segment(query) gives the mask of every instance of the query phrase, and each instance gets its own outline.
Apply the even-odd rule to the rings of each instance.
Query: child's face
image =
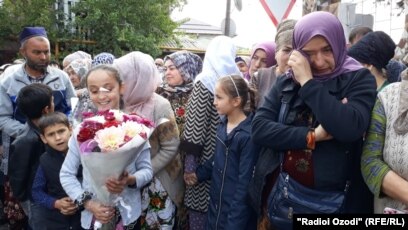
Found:
[[[235,97],[235,99],[228,95],[219,83],[217,83],[215,87],[215,92],[214,101],[213,103],[217,110],[218,114],[223,115],[227,115],[233,111],[239,103],[236,105],[235,101],[237,101]]]
[[[111,76],[109,72],[102,70],[96,70],[91,72],[87,79],[88,90],[89,92],[90,98],[99,111],[107,110],[112,109],[119,109],[120,103],[120,98],[123,91],[123,85],[120,85],[114,76]]]
[[[41,134],[41,138],[44,143],[49,145],[52,148],[58,151],[63,152],[67,152],[68,148],[68,141],[71,135],[72,130],[71,127],[68,127],[64,124],[57,123],[59,124],[52,125],[45,128],[44,133],[45,134]]]

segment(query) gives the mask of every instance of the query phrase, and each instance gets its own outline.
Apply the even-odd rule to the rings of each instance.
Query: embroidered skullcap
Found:
[[[394,56],[394,51],[396,47],[395,43],[393,41],[389,35],[381,31],[377,31],[370,33],[366,34],[364,37],[351,47],[350,47],[347,54],[362,63],[366,64],[370,64],[374,66],[380,70],[386,67],[388,63]]]
[[[105,52],[99,53],[101,54],[96,55],[92,61],[92,67],[97,66],[103,64],[113,64],[114,60],[115,60],[115,56],[113,54]]]
[[[241,62],[245,62],[241,56],[237,56],[235,59],[235,63]]]
[[[166,56],[164,60],[166,61],[170,59],[179,71],[184,81],[188,82],[190,81],[194,81],[196,76],[202,71],[202,59],[197,55],[191,52],[185,51],[178,51]]]
[[[20,34],[19,38],[20,44],[27,40],[28,39],[32,37],[36,37],[39,36],[47,38],[47,33],[44,27],[25,27]]]

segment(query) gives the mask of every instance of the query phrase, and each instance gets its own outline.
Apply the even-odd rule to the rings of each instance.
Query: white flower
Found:
[[[107,152],[115,150],[119,148],[125,141],[124,142],[125,132],[120,127],[116,127],[112,126],[112,127],[107,128],[97,131],[95,136],[95,140],[98,144],[98,145],[101,149],[102,152]]]
[[[123,123],[122,122],[121,129],[124,130],[126,136],[130,137],[128,138],[132,138],[134,137],[143,131],[143,129],[142,125],[136,122],[132,121],[127,121]]]

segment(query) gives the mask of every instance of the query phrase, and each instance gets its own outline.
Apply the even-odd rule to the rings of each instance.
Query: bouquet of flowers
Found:
[[[386,207],[385,208],[383,212],[383,214],[408,214],[408,211],[406,210],[399,210],[394,208]]]
[[[110,194],[105,185],[108,178],[119,178],[125,170],[137,157],[140,152],[145,148],[145,144],[153,130],[154,123],[135,114],[126,114],[117,110],[109,110],[95,114],[84,114],[84,119],[76,133],[76,137],[79,145],[81,162],[84,169],[90,173],[84,173],[84,177],[89,183],[98,200],[104,204],[112,206],[119,205],[130,212],[130,207],[126,205],[120,195]],[[94,223],[95,227],[101,227],[100,223]]]

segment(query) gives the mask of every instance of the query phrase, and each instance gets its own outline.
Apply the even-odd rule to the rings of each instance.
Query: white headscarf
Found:
[[[210,92],[214,95],[215,87],[216,82],[219,78],[228,75],[237,75],[242,76],[235,62],[236,48],[231,38],[224,36],[217,36],[212,40],[207,48],[204,59],[203,64],[203,69],[201,73],[197,76],[195,82],[201,81]]]

